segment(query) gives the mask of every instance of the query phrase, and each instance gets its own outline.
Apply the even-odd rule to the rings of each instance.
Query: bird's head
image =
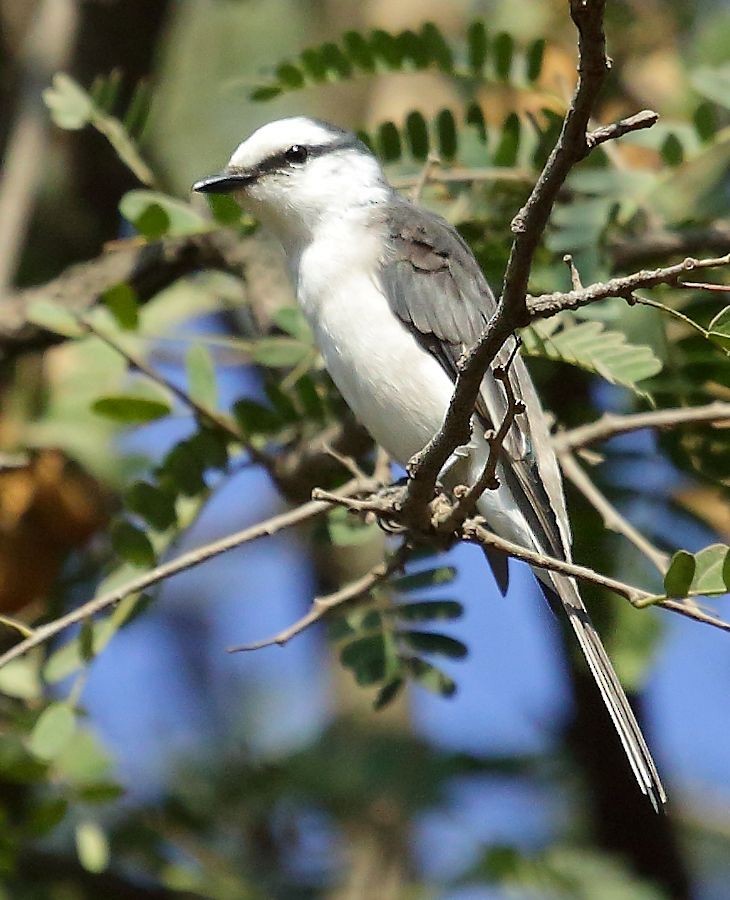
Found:
[[[224,171],[193,184],[193,190],[205,193],[231,193],[238,202],[275,231],[285,243],[309,239],[323,221],[331,223],[357,209],[375,205],[387,200],[390,190],[378,162],[363,143],[354,134],[323,122],[305,117],[293,117],[272,122],[260,128],[237,147]]]

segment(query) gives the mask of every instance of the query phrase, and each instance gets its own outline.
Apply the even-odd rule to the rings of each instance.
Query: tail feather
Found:
[[[561,601],[623,746],[627,757],[642,792],[647,795],[657,813],[666,802],[666,795],[655,764],[640,727],[598,633],[592,623],[575,584],[572,580],[556,573],[551,573],[550,580]],[[540,573],[544,579],[546,573]]]

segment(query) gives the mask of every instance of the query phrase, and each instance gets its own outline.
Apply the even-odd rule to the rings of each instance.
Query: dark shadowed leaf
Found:
[[[410,603],[400,604],[392,608],[392,613],[400,619],[408,621],[421,621],[452,620],[463,616],[463,605],[457,601],[444,599],[430,601],[421,601]]]
[[[421,658],[402,658],[403,664],[413,679],[430,692],[439,694],[443,696],[452,696],[457,688],[456,683],[447,675],[436,667]]]
[[[384,641],[381,634],[359,638],[347,644],[340,653],[340,659],[343,665],[353,670],[354,675],[358,684],[363,685],[373,684],[384,679],[386,670],[386,654]]]
[[[159,531],[165,531],[176,523],[175,497],[173,493],[158,486],[145,481],[138,481],[131,486],[125,496],[125,505],[133,512],[140,516],[153,528]]]
[[[439,152],[442,158],[449,160],[453,158],[456,154],[458,149],[456,125],[453,114],[447,109],[443,109],[437,114],[436,123],[439,145]]]
[[[112,525],[111,532],[111,539],[114,550],[123,559],[133,565],[142,568],[148,568],[154,565],[156,560],[154,549],[146,533],[127,520],[119,520]]]
[[[488,50],[488,38],[486,26],[483,21],[477,20],[470,24],[467,31],[467,37],[469,65],[473,72],[478,75],[482,73],[483,68],[487,58]]]
[[[444,584],[449,583],[456,577],[456,569],[452,566],[440,566],[440,567],[428,569],[415,573],[406,575],[397,579],[392,582],[394,589],[401,593],[413,591]]]
[[[429,148],[429,138],[427,125],[425,119],[421,113],[413,110],[406,118],[406,133],[411,154],[416,159],[421,160],[425,160],[428,154]]]
[[[495,38],[493,44],[493,48],[495,64],[495,71],[499,79],[507,80],[510,76],[514,51],[514,40],[511,34],[504,32],[500,32]]]
[[[538,79],[541,73],[543,62],[546,43],[545,39],[541,38],[532,42],[527,49],[526,56],[526,72],[528,80],[532,82]]]
[[[398,677],[389,681],[380,689],[373,702],[374,709],[379,710],[390,704],[400,693],[405,683],[402,678]]]
[[[233,412],[236,421],[243,434],[248,435],[260,434],[265,435],[274,433],[280,429],[282,423],[275,411],[253,400],[247,398],[243,398],[234,403]]]
[[[447,635],[423,631],[398,631],[398,637],[412,649],[417,652],[439,655],[455,659],[463,659],[468,653],[468,649],[464,643]]]

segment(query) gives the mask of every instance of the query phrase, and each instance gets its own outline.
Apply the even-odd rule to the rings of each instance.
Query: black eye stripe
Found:
[[[325,155],[333,151],[343,149],[368,149],[353,135],[348,135],[338,140],[318,145],[293,145],[285,150],[273,154],[249,169],[230,169],[234,173],[239,172],[246,175],[249,181],[254,181],[269,174],[279,173],[286,174],[293,169],[287,155],[293,147],[298,147],[306,152],[306,161]]]

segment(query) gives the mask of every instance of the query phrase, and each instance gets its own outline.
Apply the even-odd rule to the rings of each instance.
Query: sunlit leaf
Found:
[[[215,365],[209,350],[203,344],[193,343],[187,352],[185,361],[188,391],[191,398],[205,409],[215,410],[217,403],[218,396]]]
[[[139,323],[139,306],[136,291],[127,282],[120,282],[104,291],[101,296],[101,301],[110,311],[119,327],[125,330],[135,330]]]
[[[170,414],[171,410],[170,406],[164,401],[141,396],[129,395],[111,395],[100,398],[93,403],[92,408],[97,414],[114,421],[128,425],[135,425],[144,424],[154,421]]]
[[[612,383],[638,390],[637,383],[659,372],[663,366],[650,347],[630,344],[622,332],[606,329],[600,321],[585,321],[577,323],[563,314],[547,320],[534,322],[531,326],[521,332],[523,340],[523,351],[528,355],[544,356],[551,359],[569,363],[599,375]]]
[[[30,734],[28,744],[30,750],[38,758],[45,761],[51,761],[61,753],[71,738],[76,728],[76,716],[70,705],[64,702],[58,702],[50,705],[41,713]]]
[[[109,866],[110,852],[107,837],[99,824],[90,820],[86,820],[79,823],[76,827],[75,835],[77,854],[82,867],[91,873],[101,873]]]

